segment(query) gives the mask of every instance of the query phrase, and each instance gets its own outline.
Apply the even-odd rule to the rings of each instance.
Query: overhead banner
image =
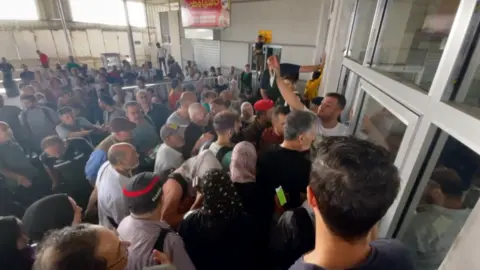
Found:
[[[181,11],[182,21],[183,27],[200,28],[225,28],[230,26],[230,0],[183,0]]]

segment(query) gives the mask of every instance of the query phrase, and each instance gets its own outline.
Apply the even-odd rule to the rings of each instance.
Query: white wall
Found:
[[[241,69],[249,62],[249,44],[254,43],[259,30],[272,30],[272,44],[277,44],[282,46],[282,62],[287,62],[297,64],[311,64],[315,49],[317,30],[319,22],[320,10],[322,1],[318,0],[271,0],[269,1],[259,1],[232,3],[231,8],[231,27],[220,32],[221,46],[221,66],[225,67],[232,66]],[[310,74],[304,74],[305,78],[309,78]]]

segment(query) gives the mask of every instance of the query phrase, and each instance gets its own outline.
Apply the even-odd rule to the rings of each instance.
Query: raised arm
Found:
[[[285,100],[290,107],[296,110],[304,110],[305,106],[304,105],[300,100],[298,96],[294,93],[293,87],[286,84],[281,76],[280,68],[280,64],[278,58],[275,56],[271,56],[268,60],[273,68],[275,69],[276,83],[284,100]]]

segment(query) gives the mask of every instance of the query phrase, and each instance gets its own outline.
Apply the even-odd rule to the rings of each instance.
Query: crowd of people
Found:
[[[58,65],[56,71],[36,71],[29,81],[22,82],[20,99],[24,109],[6,105],[0,98],[0,171],[2,175],[0,202],[0,269],[72,270],[213,269],[278,269],[307,270],[338,269],[415,269],[407,249],[397,240],[377,238],[377,225],[395,199],[399,188],[399,174],[387,150],[370,142],[349,136],[347,126],[339,121],[346,102],[344,95],[331,92],[320,98],[306,91],[306,99],[294,89],[300,72],[314,72],[310,87],[318,80],[323,65],[301,66],[279,62],[276,57],[269,58],[257,92],[252,86],[252,76],[249,65],[240,75],[233,68],[227,76],[213,66],[209,72],[201,72],[191,61],[183,71],[177,63],[165,62],[166,54],[162,53],[158,61],[172,81],[168,95],[146,86],[148,66],[136,79],[136,86],[127,91],[120,86],[128,80],[128,69],[92,72],[71,60],[65,67]]]

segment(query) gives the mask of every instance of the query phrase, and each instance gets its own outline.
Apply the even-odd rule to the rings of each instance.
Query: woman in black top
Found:
[[[255,147],[252,143],[244,141],[236,144],[232,152],[232,156],[230,166],[230,173],[232,181],[242,200],[243,205],[246,212],[255,216],[257,205],[256,200],[257,196],[256,185],[256,169],[257,155]]]
[[[204,197],[203,208],[187,214],[180,226],[179,233],[182,237],[184,241],[186,250],[197,269],[197,270],[212,269],[239,269],[239,270],[260,268],[256,266],[257,246],[255,242],[257,236],[255,222],[243,211],[243,205],[239,196],[228,175],[225,171],[218,169],[212,169],[203,176],[202,191]]]

